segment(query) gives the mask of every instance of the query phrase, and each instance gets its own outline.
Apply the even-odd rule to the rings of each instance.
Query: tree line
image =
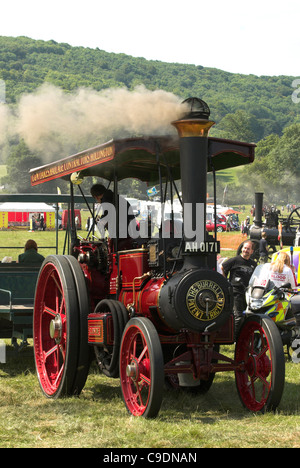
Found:
[[[209,133],[213,136],[257,143],[255,163],[240,172],[239,181],[232,181],[221,178],[219,188],[219,198],[226,184],[230,203],[230,194],[235,197],[234,203],[253,202],[253,186],[258,191],[264,191],[266,195],[275,198],[274,202],[293,201],[298,198],[297,181],[299,173],[300,105],[294,102],[291,97],[294,90],[292,84],[295,77],[285,76],[262,76],[235,74],[213,68],[184,64],[149,61],[141,57],[136,58],[123,54],[108,53],[102,50],[71,46],[67,44],[50,41],[33,40],[26,37],[13,38],[0,36],[0,79],[5,82],[6,94],[6,105],[14,107],[24,93],[31,93],[44,83],[51,83],[68,93],[80,87],[88,87],[98,90],[117,87],[126,87],[130,90],[141,84],[151,90],[160,89],[171,92],[183,99],[192,96],[199,97],[207,102],[211,110],[211,117],[217,124]],[[39,155],[31,152],[22,141],[18,141],[14,138],[9,144],[9,151],[5,147],[7,159],[3,161],[4,148],[0,146],[0,160],[8,166],[8,175],[4,181],[11,191],[25,192],[33,190],[17,175],[28,167],[39,165]]]

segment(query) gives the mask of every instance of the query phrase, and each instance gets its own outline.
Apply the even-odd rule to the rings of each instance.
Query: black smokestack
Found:
[[[258,192],[256,193],[255,194],[255,214],[254,225],[261,228],[262,226],[262,217],[263,201],[263,197],[264,193]]]
[[[205,241],[206,235],[206,208],[207,186],[207,169],[208,147],[208,134],[209,130],[214,123],[209,120],[210,111],[208,105],[203,101],[197,98],[189,98],[182,103],[188,105],[190,109],[181,119],[171,123],[177,128],[180,139],[180,154],[181,176],[183,208],[184,220],[185,238],[186,246],[192,243],[195,247],[195,241],[198,247],[200,243]]]

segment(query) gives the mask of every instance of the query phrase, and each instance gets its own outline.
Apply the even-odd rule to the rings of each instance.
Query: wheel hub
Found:
[[[55,340],[56,344],[59,344],[61,340],[62,334],[62,322],[61,318],[59,314],[57,314],[54,319],[50,321],[49,332],[51,338]]]
[[[271,368],[271,363],[269,358],[265,355],[259,360],[258,365],[258,370],[260,374],[261,375],[265,378],[267,378],[270,374],[272,369]]]
[[[256,360],[254,356],[250,355],[252,356],[249,356],[248,363],[247,361],[246,368],[248,373],[251,378],[253,378],[256,374],[257,368],[256,364]]]
[[[133,381],[137,381],[139,376],[139,371],[138,364],[137,362],[133,360],[130,364],[127,365],[126,369],[126,373],[127,377],[131,378]]]
[[[271,371],[271,364],[269,358],[266,356],[261,356],[259,359],[256,355],[251,355],[248,360],[246,364],[246,368],[248,373],[251,378],[253,378],[257,375],[259,375],[263,377],[263,378],[267,378],[270,375]]]

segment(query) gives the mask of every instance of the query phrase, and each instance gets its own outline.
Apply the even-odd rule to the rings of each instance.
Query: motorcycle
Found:
[[[231,230],[232,231],[240,231],[240,226],[238,222],[237,221],[233,221],[233,219],[230,224]]]
[[[274,321],[278,328],[281,336],[283,345],[287,347],[287,352],[289,357],[295,363],[300,363],[300,289],[292,290],[290,283],[286,283],[277,288],[271,280],[265,281],[265,274],[261,274],[265,265],[258,265],[254,271],[250,279],[249,284],[246,290],[246,299],[247,307],[245,313],[247,315],[253,313],[267,315]],[[292,357],[289,352],[290,347],[293,350]]]

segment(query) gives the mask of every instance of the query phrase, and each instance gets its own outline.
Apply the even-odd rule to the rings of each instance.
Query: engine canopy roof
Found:
[[[91,176],[101,177],[108,180],[112,180],[116,174],[118,180],[129,178],[136,178],[153,185],[158,182],[158,156],[163,178],[167,176],[170,169],[174,180],[180,179],[180,167],[179,136],[162,136],[157,137],[132,138],[116,140],[111,140],[103,144],[37,168],[30,169],[31,182],[33,186],[58,178],[69,180],[71,174],[75,172],[80,173],[80,177]],[[254,161],[254,154],[255,144],[209,137],[208,142],[208,172],[211,172],[213,168],[217,171],[250,163]]]

